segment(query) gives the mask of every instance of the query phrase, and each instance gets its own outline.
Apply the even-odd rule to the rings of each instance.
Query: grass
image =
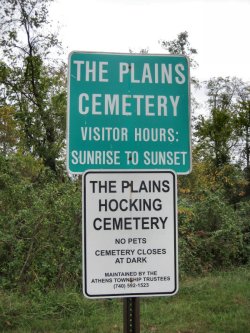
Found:
[[[206,276],[194,278],[186,278],[180,282],[180,290],[176,296],[170,297],[142,298],[140,302],[141,306],[141,333],[250,333],[250,268],[240,268],[231,271],[214,273]],[[114,333],[123,332],[122,305],[121,299],[114,300],[88,300],[75,291],[51,291],[46,294],[35,292],[23,295],[17,293],[4,291],[0,292],[0,332],[30,333],[43,332],[45,333],[60,332],[74,333],[78,332],[87,333]]]

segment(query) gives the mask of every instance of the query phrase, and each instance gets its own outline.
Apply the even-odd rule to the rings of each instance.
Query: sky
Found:
[[[249,41],[250,23],[249,19],[250,7],[250,0],[55,0],[50,9],[51,20],[59,26],[59,37],[66,51],[65,56],[65,62],[70,51],[87,51],[128,53],[131,48],[134,52],[138,52],[143,48],[147,48],[150,53],[162,53],[166,52],[160,45],[159,40],[174,40],[180,32],[188,31],[190,46],[196,48],[199,53],[194,57],[200,66],[190,73],[202,81],[215,77],[236,76],[247,82],[250,81],[250,45]]]

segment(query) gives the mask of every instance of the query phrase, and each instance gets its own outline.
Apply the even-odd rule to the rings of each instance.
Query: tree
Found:
[[[243,165],[245,168],[245,177],[247,182],[246,191],[246,196],[250,195],[250,97],[249,95],[250,91],[250,87],[246,85],[245,88],[240,96],[237,112],[237,119],[236,124],[240,139],[240,149],[241,157],[243,161]]]
[[[198,67],[198,63],[195,61],[194,56],[198,53],[196,49],[191,47],[190,45],[188,32],[186,31],[185,31],[178,34],[176,39],[175,39],[171,41],[163,40],[159,41],[159,42],[164,49],[168,51],[169,54],[184,55],[188,57],[190,64],[190,66],[194,69]],[[200,87],[199,80],[193,76],[189,79],[191,83],[195,89],[199,89]],[[193,111],[198,108],[199,105],[197,101],[193,95],[192,94],[191,101],[192,109]],[[195,120],[194,116],[193,115],[193,120]]]
[[[22,133],[22,144],[23,150],[31,153],[35,156],[41,158],[46,166],[55,172],[57,169],[56,161],[60,156],[64,143],[65,132],[66,98],[65,84],[66,85],[65,65],[51,60],[50,57],[51,53],[60,50],[60,44],[55,34],[52,34],[47,31],[48,22],[48,5],[52,0],[3,0],[1,4],[0,15],[0,42],[1,52],[5,61],[3,67],[8,70],[8,75],[1,76],[1,83],[5,88],[7,96],[7,101],[10,105],[15,107],[15,117]]]
[[[234,131],[233,122],[230,113],[227,109],[213,109],[209,118],[205,120],[204,116],[198,117],[198,121],[196,125],[196,135],[198,139],[197,143],[200,150],[202,150],[203,157],[207,159],[211,158],[214,162],[215,167],[219,167],[229,163],[230,161],[230,151],[234,143],[233,136]]]
[[[237,110],[237,123],[236,123],[242,143],[241,148],[242,146],[241,152],[243,157],[244,163],[244,167],[245,165],[247,169],[250,169],[250,87],[249,85],[245,85],[242,90],[238,99]]]
[[[18,132],[15,119],[14,120],[14,115],[15,111],[13,107],[5,105],[6,106],[0,106],[0,152],[5,156],[12,152],[14,148],[17,144],[18,143],[18,139],[17,134]]]
[[[242,131],[243,120],[240,121],[239,110],[239,101],[242,97],[245,84],[240,79],[227,77],[225,78],[219,77],[217,78],[213,78],[206,82],[206,86],[208,97],[208,106],[210,110],[210,114],[207,118],[203,116],[198,117],[198,120],[195,128],[196,130],[195,135],[197,138],[197,150],[201,149],[203,153],[203,157],[210,158],[214,163],[215,167],[219,167],[229,163],[235,158],[238,160],[240,153],[238,150],[240,139],[240,131]],[[245,114],[241,116],[245,119]]]
[[[218,77],[216,78],[212,78],[205,82],[208,93],[208,104],[211,109],[226,109],[233,110],[236,103],[242,93],[242,87],[245,85],[241,79],[234,77],[232,78],[228,77],[222,78],[224,77]]]
[[[182,55],[186,55],[189,59],[190,65],[193,69],[198,67],[198,63],[194,60],[194,55],[198,54],[197,49],[191,47],[188,38],[189,36],[187,31],[185,31],[178,34],[176,39],[169,41],[164,40],[160,41],[162,47],[166,50],[171,54]],[[199,88],[199,82],[195,77],[191,77],[191,82],[194,86],[195,88]],[[194,98],[193,97],[192,101],[193,104],[197,104]]]
[[[167,50],[170,54],[178,54],[185,55],[189,57],[191,66],[195,68],[196,67],[198,66],[197,62],[194,60],[193,55],[197,54],[197,50],[191,47],[188,38],[188,33],[189,32],[185,31],[178,34],[177,39],[176,39],[172,41],[160,41],[161,44],[163,48]]]

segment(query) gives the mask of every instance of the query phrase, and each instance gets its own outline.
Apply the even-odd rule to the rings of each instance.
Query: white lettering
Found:
[[[165,64],[162,64],[161,69],[161,75],[162,75],[161,79],[162,83],[168,82],[166,83],[172,84],[172,64],[170,64],[168,65],[168,69],[167,69]],[[165,80],[166,78],[166,82]]]
[[[185,82],[185,77],[183,73],[181,72],[184,71],[184,66],[182,64],[178,64],[175,66],[175,70],[176,72],[179,76],[180,77],[176,77],[175,80],[177,84],[184,84]]]
[[[143,83],[147,82],[145,81],[148,80],[148,83],[152,83],[152,78],[150,70],[150,67],[148,63],[145,63],[143,68],[142,79],[142,83]]]
[[[85,67],[86,73],[86,81],[90,81],[90,77],[91,75],[92,79],[91,81],[95,82],[96,80],[96,63],[94,60],[92,63],[92,68],[89,61],[86,61],[86,69]]]
[[[145,112],[146,116],[155,116],[155,114],[150,112],[150,108],[154,107],[154,104],[151,102],[150,104],[150,100],[154,99],[154,96],[150,95],[146,95],[145,98],[146,99],[145,104]]]
[[[158,96],[158,116],[167,116],[167,97],[165,96]],[[162,115],[162,111],[163,109],[163,113]]]
[[[79,113],[84,115],[88,113],[89,111],[89,107],[85,107],[84,111],[83,108],[83,99],[86,99],[84,100],[89,101],[89,95],[85,93],[83,93],[79,95]]]
[[[112,96],[113,95],[106,94],[105,97],[105,109],[104,114],[107,115],[109,114],[112,115],[116,114],[117,116],[119,113],[119,95],[116,94]]]
[[[102,113],[102,111],[98,111],[97,108],[97,106],[101,106],[101,102],[96,99],[99,99],[103,96],[100,94],[93,94],[92,97],[92,114],[95,115],[101,115]]]
[[[135,78],[135,64],[133,63],[130,64],[131,76],[131,83],[140,83],[140,80],[136,79]]]
[[[172,116],[177,117],[178,113],[178,107],[180,99],[180,96],[168,96],[170,97],[159,95],[161,96],[147,95],[123,95],[113,94],[115,95],[107,94],[96,94],[88,95],[87,93],[83,93],[79,95],[79,114],[85,115],[91,112],[94,115],[107,115],[117,116],[121,115],[126,116],[134,116],[132,115],[140,116],[144,115],[149,117],[156,116],[161,117]],[[170,102],[168,105],[168,98]]]
[[[128,101],[131,97],[131,95],[122,95],[122,115],[126,116],[130,116],[133,114],[127,110],[127,107],[131,107],[131,103]]]
[[[99,67],[99,81],[102,82],[108,82],[108,78],[105,78],[104,75],[108,73],[108,72],[107,68],[104,67],[108,66],[108,62],[100,62]]]
[[[172,104],[173,108],[173,116],[175,116],[176,118],[177,114],[177,108],[180,96],[177,96],[173,97],[175,96],[170,96],[170,100]]]
[[[129,72],[129,64],[127,63],[120,63],[119,66],[119,82],[123,82],[123,78],[124,74],[128,74]]]
[[[186,163],[186,158],[187,152],[181,152],[161,151],[145,151],[143,155],[144,157],[144,164],[146,165],[157,166],[161,165],[166,166],[173,165],[184,166]]]
[[[77,60],[73,62],[73,63],[77,65],[77,81],[80,81],[81,79],[81,65],[85,64],[84,63],[84,61]]]

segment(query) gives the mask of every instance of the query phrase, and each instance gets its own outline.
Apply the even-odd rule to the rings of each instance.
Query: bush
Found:
[[[240,211],[235,210],[233,206],[229,205],[220,191],[214,192],[208,191],[202,193],[200,201],[188,206],[188,202],[183,201],[186,207],[180,206],[181,214],[179,214],[180,254],[180,270],[189,273],[197,273],[214,269],[223,268],[246,263],[246,242],[244,239],[246,235],[244,224]]]
[[[65,178],[64,181],[59,181],[36,161],[30,157],[26,158],[15,157],[14,160],[1,161],[1,169],[0,180],[2,188],[1,195],[0,227],[1,233],[0,251],[1,269],[1,285],[8,288],[19,287],[26,289],[31,286],[44,289],[54,286],[59,287],[72,282],[75,284],[80,283],[81,269],[81,193],[78,183]],[[15,164],[19,165],[19,169],[12,169]]]
[[[82,250],[81,239],[81,192],[80,183],[65,176],[59,178],[44,167],[42,162],[28,155],[24,156],[18,154],[8,158],[0,157],[0,257],[1,265],[0,286],[6,288],[18,288],[24,291],[33,289],[40,292],[51,288],[70,287],[81,288],[81,254]],[[249,245],[250,235],[249,223],[250,209],[250,204],[246,197],[244,201],[230,206],[224,191],[219,189],[211,190],[195,191],[195,195],[186,187],[180,187],[180,196],[178,206],[179,236],[179,259],[180,273],[197,274],[216,269],[228,268],[233,265],[248,264],[250,249]]]

